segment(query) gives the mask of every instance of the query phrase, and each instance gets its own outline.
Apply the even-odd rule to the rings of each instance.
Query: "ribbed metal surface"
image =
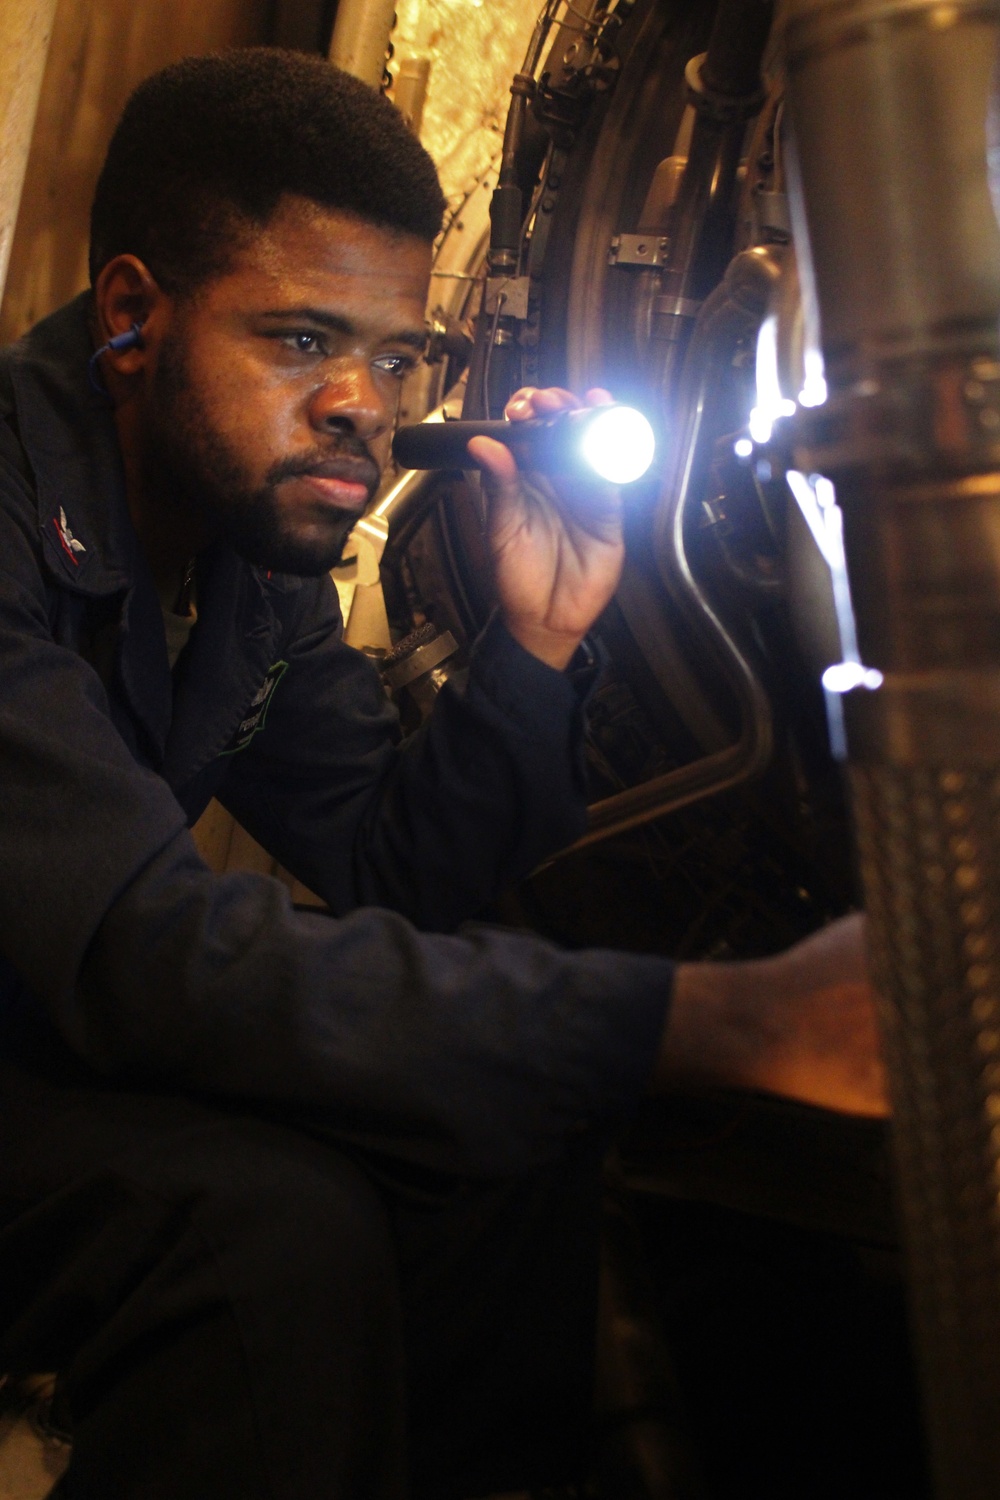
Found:
[[[857,766],[852,773],[862,867],[870,916],[873,965],[882,995],[882,1020],[893,1087],[899,1188],[907,1238],[939,1495],[950,1500],[995,1500],[1000,1491],[1000,948],[1000,756],[994,768],[969,770]]]

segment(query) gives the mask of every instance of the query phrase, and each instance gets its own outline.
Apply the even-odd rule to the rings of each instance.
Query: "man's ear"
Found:
[[[139,374],[146,363],[145,349],[148,335],[137,338],[120,338],[136,327],[141,331],[151,324],[150,334],[162,318],[169,300],[145,264],[134,255],[124,254],[110,260],[100,272],[94,287],[94,294],[101,365],[107,375],[125,377]]]

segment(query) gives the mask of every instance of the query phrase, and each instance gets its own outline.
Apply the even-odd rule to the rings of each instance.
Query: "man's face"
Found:
[[[278,570],[310,576],[323,572],[339,558],[346,536],[374,494],[388,454],[401,381],[417,361],[424,342],[424,310],[430,266],[430,247],[417,239],[288,197],[265,228],[251,238],[229,271],[175,303],[152,364],[143,446],[146,487],[161,502],[203,515],[246,559]]]

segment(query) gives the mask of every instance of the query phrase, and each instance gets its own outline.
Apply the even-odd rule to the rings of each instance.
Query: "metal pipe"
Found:
[[[788,103],[797,166],[788,172],[797,251],[816,289],[829,398],[798,431],[797,467],[832,478],[840,504],[861,659],[883,686],[854,689],[843,701],[872,954],[895,1117],[894,1138],[917,1339],[937,1489],[943,1500],[993,1500],[1000,1491],[1000,543],[1000,240],[987,185],[985,122],[1000,10],[976,0],[793,0],[786,36]]]
[[[755,331],[767,310],[770,294],[780,272],[780,261],[773,247],[757,247],[739,254],[701,312],[690,344],[681,383],[685,400],[677,419],[675,457],[665,470],[654,534],[656,560],[666,586],[709,655],[719,665],[738,703],[741,729],[735,742],[690,764],[598,802],[589,809],[589,827],[575,849],[729,789],[761,773],[769,763],[774,739],[770,698],[759,679],[753,661],[712,606],[695,577],[688,558],[685,533],[689,504],[700,495],[716,433],[708,429],[705,418],[739,342]]]
[[[715,364],[718,349],[727,350],[722,365],[732,357],[735,325],[745,332],[747,309],[736,310],[751,284],[769,283],[765,259],[733,262],[723,288],[717,286],[730,259],[734,227],[735,185],[748,119],[763,103],[760,68],[773,14],[772,0],[725,0],[718,10],[707,52],[690,60],[685,74],[695,117],[676,196],[670,210],[667,258],[651,303],[649,362],[660,402],[678,439],[678,450],[689,460],[700,443],[706,372],[723,379],[726,371]],[[663,505],[655,524],[658,562],[672,554],[670,592],[722,668],[737,700],[741,728],[736,742],[683,767],[605,799],[589,808],[589,829],[575,848],[626,830],[749,780],[765,768],[772,752],[771,704],[747,655],[712,608],[688,568],[682,533],[692,470],[688,468],[673,468],[661,491],[678,529],[668,541]],[[637,287],[638,303],[649,300],[649,287]],[[756,321],[766,309],[766,291]]]
[[[659,294],[653,301],[651,331],[654,371],[661,398],[670,409],[689,334],[699,305],[721,278],[732,252],[735,206],[735,189],[748,120],[764,102],[760,70],[773,16],[773,0],[721,0],[706,53],[691,59],[685,74],[695,117],[686,159],[670,215],[667,258],[660,276]]]
[[[400,60],[397,75],[393,89],[393,101],[414,134],[420,138],[424,106],[426,101],[431,63],[428,57],[407,57]]]
[[[720,0],[701,73],[702,83],[712,95],[729,99],[744,99],[759,95],[761,88],[761,64],[770,32],[774,14],[774,0]]]
[[[376,90],[382,87],[390,36],[395,20],[395,0],[339,0],[329,53],[330,61]]]

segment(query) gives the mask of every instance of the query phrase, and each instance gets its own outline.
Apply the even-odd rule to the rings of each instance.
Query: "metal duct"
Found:
[[[882,687],[849,692],[843,701],[860,850],[895,1113],[898,1174],[936,1484],[945,1500],[994,1500],[1000,1492],[1000,350],[1000,236],[991,206],[986,171],[986,116],[1000,10],[980,0],[793,0],[786,35],[788,106],[798,161],[792,204],[800,257],[811,259],[830,397],[799,430],[798,466],[831,477],[841,509],[861,660],[883,675]]]
[[[330,61],[375,89],[381,89],[386,68],[388,45],[395,18],[395,0],[339,0],[329,53]]]

